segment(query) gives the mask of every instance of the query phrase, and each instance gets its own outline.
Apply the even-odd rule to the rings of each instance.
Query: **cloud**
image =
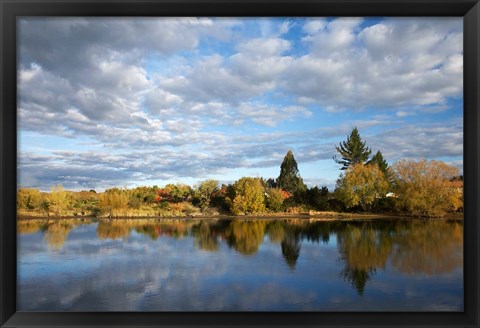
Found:
[[[325,24],[323,20],[314,24],[311,20],[303,26],[308,35],[302,39],[310,46],[311,52],[296,59],[285,73],[284,88],[297,96],[299,100],[317,103],[331,111],[394,108],[409,106],[445,103],[447,97],[460,97],[462,92],[463,66],[462,26],[460,21],[452,19],[441,20],[435,19],[409,19],[393,18],[385,19],[379,23],[360,30],[361,19],[350,18],[333,20]]]
[[[250,118],[254,122],[263,125],[270,126],[274,126],[278,123],[287,120],[291,120],[297,117],[302,117],[307,118],[312,116],[312,113],[305,108],[300,106],[293,106],[279,107],[277,108],[260,104],[251,103],[239,105],[239,107],[237,111],[241,118]]]
[[[418,159],[425,158],[430,159],[442,157],[449,157],[454,158],[463,156],[463,126],[459,123],[454,122],[449,124],[409,124],[386,130],[369,138],[372,149],[380,149],[385,157],[390,161],[395,161],[408,158],[413,159]]]
[[[356,32],[362,20],[361,18],[338,18],[325,24],[323,20],[316,22],[308,21],[303,28],[309,34],[301,40],[310,44],[314,54],[320,56],[325,56],[330,57],[337,52],[343,51],[349,48],[349,46],[356,40]]]
[[[359,127],[371,146],[382,150],[388,159],[417,156],[458,160],[462,153],[462,124],[452,126],[450,118],[438,123],[413,125],[410,119],[435,117],[436,123],[444,112],[459,118],[462,112],[448,101],[462,98],[463,60],[461,19],[445,18],[387,18],[373,21],[359,18],[259,19],[207,18],[23,18],[19,22],[18,114],[19,130],[62,138],[63,151],[50,151],[19,144],[19,170],[21,183],[46,189],[60,181],[73,188],[102,187],[182,178],[203,179],[211,173],[228,175],[232,171],[278,167],[286,151],[293,149],[298,160],[307,163],[329,159],[335,154],[334,146],[345,139],[353,126]],[[96,144],[91,150],[69,151],[69,140],[74,144],[85,142]],[[310,181],[322,178],[309,176]]]

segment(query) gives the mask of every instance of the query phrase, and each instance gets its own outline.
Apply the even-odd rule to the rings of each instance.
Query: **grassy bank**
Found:
[[[65,220],[87,220],[91,219],[98,220],[107,220],[111,221],[118,220],[160,220],[183,219],[197,219],[216,220],[221,219],[238,220],[249,219],[253,220],[292,219],[321,220],[345,220],[368,219],[415,219],[424,220],[428,218],[416,217],[394,213],[354,213],[323,211],[309,211],[311,212],[291,213],[270,213],[251,215],[233,215],[225,214],[205,215],[178,215],[152,216],[148,215],[105,217],[85,216],[81,217],[77,216],[54,216],[17,214],[17,220],[52,220],[56,221]],[[463,220],[464,217],[462,213],[452,213],[440,218],[429,218],[433,220]]]

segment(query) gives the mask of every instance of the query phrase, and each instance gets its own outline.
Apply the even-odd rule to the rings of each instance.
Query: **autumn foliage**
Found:
[[[389,184],[385,175],[378,165],[366,165],[359,163],[348,167],[345,174],[337,181],[337,197],[341,200],[349,207],[357,206],[358,205],[365,211],[369,211],[376,199],[383,198],[388,191]]]
[[[457,210],[462,204],[463,191],[459,182],[452,179],[458,175],[458,169],[443,162],[422,160],[417,162],[412,160],[404,160],[395,164],[393,168],[395,175],[395,192],[397,196],[396,200],[400,209],[412,215],[433,217],[444,216],[447,212]]]

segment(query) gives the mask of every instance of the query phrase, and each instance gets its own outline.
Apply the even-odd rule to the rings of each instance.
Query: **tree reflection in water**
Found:
[[[219,232],[217,226],[210,222],[203,221],[198,224],[193,226],[191,231],[192,235],[195,239],[195,245],[200,249],[207,251],[218,251],[218,239]]]
[[[299,232],[295,229],[287,229],[284,235],[284,238],[281,243],[282,254],[286,262],[290,269],[294,270],[296,265],[297,260],[300,254],[301,244],[300,236]]]
[[[388,259],[391,259],[392,265],[398,271],[407,274],[424,274],[431,275],[446,274],[463,265],[463,224],[458,222],[436,221],[418,222],[404,222],[395,222],[375,223],[365,222],[348,227],[337,232],[337,242],[341,260],[346,264],[340,275],[355,287],[359,295],[363,295],[366,284],[373,276],[377,270],[385,268]]]
[[[341,273],[344,279],[352,284],[357,291],[359,295],[363,295],[367,281],[371,279],[377,269],[384,269],[392,249],[392,241],[389,232],[383,229],[380,230],[373,228],[371,223],[367,222],[359,226],[351,225],[346,227],[337,233],[337,242],[341,260],[345,262],[345,266]]]
[[[427,224],[420,222],[416,222],[411,224],[397,232],[393,238],[395,244],[398,245],[392,255],[392,263],[395,268],[405,274],[415,274],[422,273],[428,275],[435,275],[448,273],[463,265],[463,224],[460,223],[452,224],[442,221],[438,222],[431,222]]]
[[[375,220],[369,221],[351,221],[347,222],[335,221],[312,221],[301,219],[277,220],[184,220],[180,219],[166,220],[119,219],[98,222],[96,236],[100,239],[124,239],[129,237],[133,231],[155,240],[161,237],[180,238],[191,236],[195,245],[199,249],[211,252],[218,252],[220,244],[225,243],[231,248],[243,255],[257,254],[266,234],[269,242],[280,247],[283,259],[290,269],[294,271],[301,254],[302,242],[330,244],[333,239],[336,244],[343,268],[339,274],[346,281],[351,284],[359,295],[363,295],[369,281],[373,279],[376,272],[390,266],[401,273],[414,275],[419,274],[432,275],[445,274],[463,266],[463,223],[442,220],[416,221]],[[69,233],[76,225],[91,222],[87,221],[68,220],[24,221],[17,222],[17,230],[19,234],[41,233],[49,248],[60,251],[68,237]]]
[[[35,219],[33,220],[21,220],[17,221],[17,233],[21,234],[31,234],[41,232],[44,234],[44,239],[50,249],[57,251],[57,252],[61,250],[65,243],[71,230],[75,227],[81,224],[88,224],[92,221],[88,219],[66,219],[56,220]]]
[[[234,248],[235,250],[244,255],[251,255],[257,252],[261,243],[263,242],[264,235],[265,233],[266,221],[260,220],[249,221],[239,220],[232,220],[229,227],[225,230],[225,237],[227,242],[229,246]]]
[[[281,243],[284,238],[285,232],[285,227],[286,225],[284,221],[273,221],[268,224],[267,228],[267,232],[269,239],[272,243]]]
[[[73,225],[68,223],[52,223],[46,227],[45,231],[44,240],[48,243],[49,247],[57,251],[60,251],[64,244],[71,229],[72,229]]]
[[[123,239],[128,237],[130,233],[131,227],[125,222],[119,220],[114,221],[103,221],[98,223],[97,230],[97,235],[99,239],[113,239],[111,240],[119,239]]]

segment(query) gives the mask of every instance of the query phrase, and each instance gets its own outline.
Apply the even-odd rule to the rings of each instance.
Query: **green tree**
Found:
[[[310,205],[317,210],[327,210],[328,208],[328,199],[329,193],[328,188],[324,186],[321,189],[316,186],[310,189],[309,189],[307,194]]]
[[[280,174],[277,180],[277,187],[285,190],[293,194],[300,192],[303,192],[307,189],[300,175],[297,163],[291,150],[289,150],[285,156],[280,168]]]
[[[369,157],[371,153],[371,149],[366,146],[366,142],[361,139],[358,129],[355,126],[354,128],[348,137],[346,141],[341,142],[338,146],[335,147],[338,153],[341,155],[342,159],[340,161],[335,155],[333,158],[336,163],[343,165],[341,170],[346,170],[349,166],[360,163],[363,164],[367,162]]]
[[[195,196],[197,199],[199,204],[202,211],[205,211],[209,206],[211,202],[212,197],[215,191],[219,190],[218,189],[219,182],[216,180],[209,179],[199,183],[196,187],[195,192]]]
[[[437,217],[445,215],[449,211],[457,207],[462,195],[452,180],[454,176],[458,175],[458,169],[443,162],[439,161],[429,161],[423,160],[416,162],[412,160],[404,160],[395,164],[393,168],[395,175],[395,190],[397,205],[400,210],[404,210],[411,215],[433,217]]]
[[[231,209],[232,213],[236,215],[252,213],[261,213],[265,212],[265,189],[263,184],[260,178],[243,177],[234,183],[233,187],[234,191],[234,196]]]
[[[388,169],[389,167],[387,162],[380,151],[376,151],[378,152],[366,163],[369,165],[376,164],[379,166],[380,170],[386,174],[388,174]]]
[[[384,158],[381,152],[378,150],[376,154],[365,164],[370,165],[374,165],[376,164],[385,175],[390,187],[392,187],[394,183],[394,176],[392,171],[387,162]]]
[[[359,205],[364,211],[370,211],[375,200],[384,196],[388,191],[388,183],[384,174],[377,165],[370,165],[356,164],[349,167],[346,172],[337,182],[337,186],[336,193],[337,197],[345,203],[347,207],[351,207]]]

